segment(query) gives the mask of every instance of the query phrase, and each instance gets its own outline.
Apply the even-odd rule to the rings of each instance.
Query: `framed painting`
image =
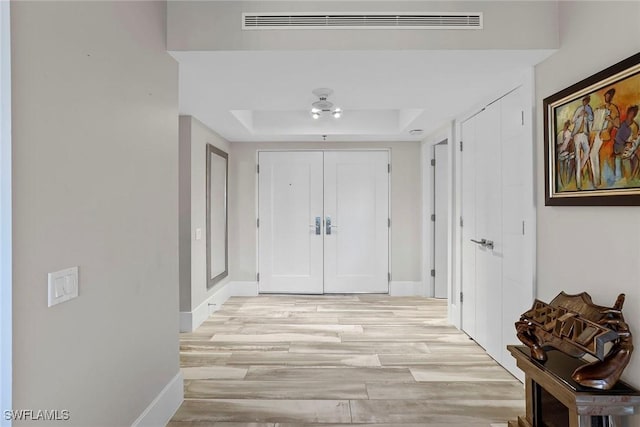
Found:
[[[640,139],[638,110],[640,103],[640,57],[639,53],[544,99],[545,191],[545,205],[640,205]]]

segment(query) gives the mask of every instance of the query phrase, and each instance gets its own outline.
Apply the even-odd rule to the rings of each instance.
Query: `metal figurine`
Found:
[[[597,361],[583,365],[573,372],[572,377],[579,385],[605,390],[611,389],[619,379],[623,371],[628,364],[633,350],[632,335],[621,311],[625,298],[624,294],[619,295],[613,307],[607,307],[594,305],[589,294],[568,295],[562,292],[548,304],[538,300],[534,301],[533,307],[522,315],[520,320],[515,324],[518,339],[530,348],[531,357],[543,363],[547,360],[546,350],[550,347],[555,348],[571,356],[579,358],[587,354],[597,357]],[[605,354],[605,343],[612,343],[611,349]]]

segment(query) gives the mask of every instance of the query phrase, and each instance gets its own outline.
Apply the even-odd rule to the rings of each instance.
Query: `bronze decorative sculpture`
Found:
[[[533,307],[522,315],[520,320],[515,324],[518,338],[531,349],[531,357],[541,362],[546,362],[547,356],[545,348],[552,347],[576,358],[589,354],[597,358],[597,361],[578,367],[571,376],[579,385],[605,390],[611,389],[619,379],[629,360],[633,351],[632,336],[622,314],[622,308],[625,298],[624,294],[619,295],[613,307],[598,306],[593,303],[589,294],[568,295],[562,292],[548,304],[538,300],[534,301]],[[605,353],[606,343],[612,343],[612,347]]]

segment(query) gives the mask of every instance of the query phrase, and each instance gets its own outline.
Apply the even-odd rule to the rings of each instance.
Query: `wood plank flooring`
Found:
[[[344,296],[280,296],[232,297],[197,330],[192,333],[181,334],[181,364],[185,382],[185,400],[170,423],[169,427],[247,427],[342,426],[351,425],[385,427],[397,426],[470,427],[506,426],[506,421],[524,413],[524,387],[464,334],[446,323],[446,301],[416,297],[393,297],[377,295]]]

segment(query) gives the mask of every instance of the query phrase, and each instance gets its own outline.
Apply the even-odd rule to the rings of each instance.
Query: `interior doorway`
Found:
[[[460,316],[459,312],[460,308],[456,297],[456,275],[454,270],[455,262],[454,252],[455,244],[454,240],[455,224],[453,217],[456,202],[455,183],[455,157],[453,140],[455,135],[454,122],[450,122],[447,126],[443,126],[440,130],[422,142],[422,189],[423,201],[422,220],[423,280],[425,291],[424,296],[447,299],[447,316],[450,324],[459,327]]]
[[[352,151],[310,151],[274,151],[258,153],[258,285],[260,293],[290,293],[311,294],[334,293],[389,293],[389,233],[391,223],[389,213],[389,154],[388,150]]]
[[[447,298],[448,292],[448,270],[449,236],[448,232],[449,220],[449,194],[448,190],[449,176],[450,171],[449,164],[448,141],[445,140],[433,146],[433,156],[432,160],[433,170],[433,203],[434,207],[432,216],[433,228],[433,266],[432,275],[434,282],[434,298]]]

